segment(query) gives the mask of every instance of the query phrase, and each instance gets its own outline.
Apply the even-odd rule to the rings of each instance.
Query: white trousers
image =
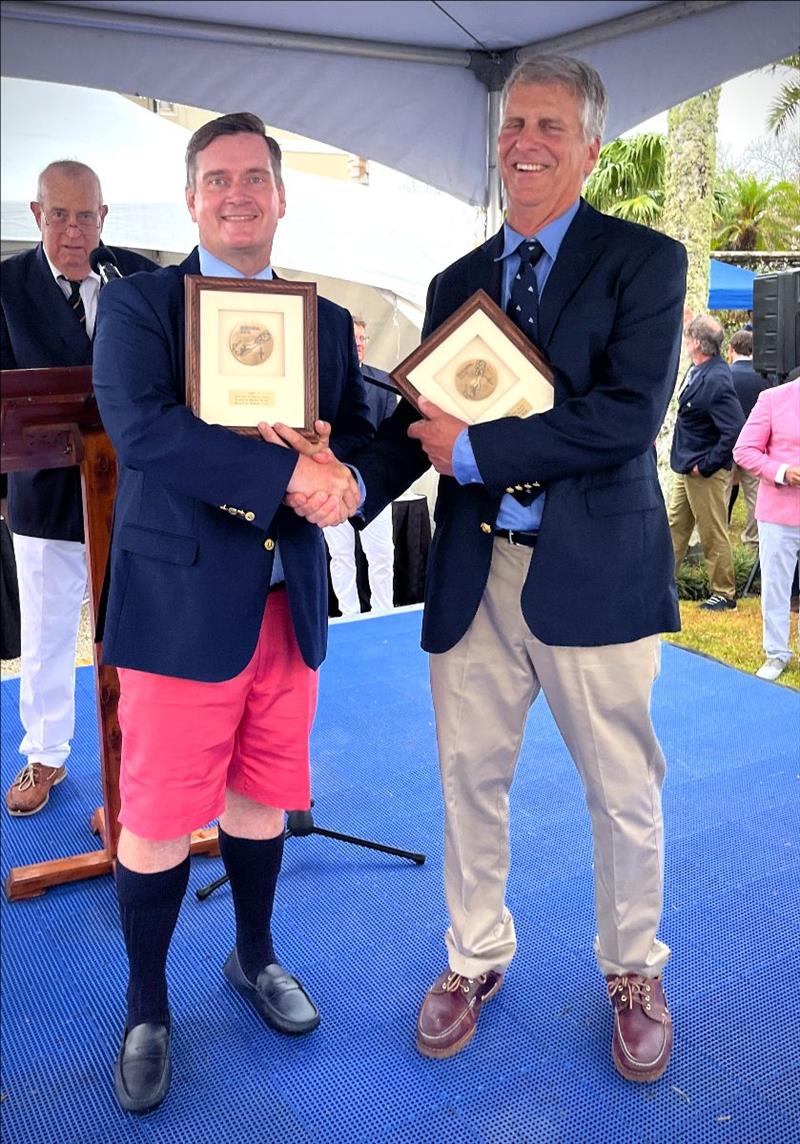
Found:
[[[469,977],[507,968],[516,948],[514,922],[504,900],[509,862],[509,795],[530,707],[541,689],[582,779],[593,831],[596,921],[595,956],[603,975],[631,972],[655,977],[667,960],[670,949],[656,937],[663,903],[663,827],[660,795],[666,765],[650,719],[650,690],[659,670],[660,644],[656,635],[628,644],[593,647],[546,646],[532,635],[522,615],[520,599],[532,552],[497,538],[494,545],[490,578],[477,614],[465,636],[450,651],[429,657],[445,811],[445,889],[451,925],[445,937],[450,969]]]
[[[393,610],[394,551],[392,509],[391,504],[360,532],[361,543],[368,565],[368,575],[371,597],[371,610],[376,613]],[[355,553],[355,531],[348,520],[337,526],[328,527],[323,530],[331,558],[331,580],[343,617],[361,613],[357,587]]]
[[[768,658],[776,658],[788,663],[792,654],[789,644],[790,634],[790,604],[791,588],[795,570],[800,560],[800,526],[795,526],[759,521],[758,526],[764,651]]]
[[[69,755],[75,720],[75,662],[77,637],[87,578],[85,547],[82,543],[14,535],[14,548],[18,574],[21,620],[20,716],[25,733],[19,748],[21,755],[50,767],[60,767]]]

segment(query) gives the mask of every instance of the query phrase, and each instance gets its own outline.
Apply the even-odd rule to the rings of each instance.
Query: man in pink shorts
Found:
[[[117,888],[129,966],[126,1025],[116,1066],[116,1096],[124,1110],[145,1113],[162,1102],[170,1083],[171,1020],[165,971],[167,953],[188,879],[190,833],[218,817],[220,850],[232,887],[237,941],[223,969],[227,978],[275,1031],[308,1033],[320,1022],[316,1007],[298,980],[281,966],[272,943],[270,922],[283,845],[285,810],[309,807],[309,735],[315,710],[318,668],[326,650],[327,572],[321,527],[338,523],[354,512],[361,497],[352,473],[339,459],[372,435],[348,312],[322,298],[318,300],[320,446],[335,454],[325,465],[282,445],[265,425],[260,439],[200,420],[185,406],[184,280],[187,275],[268,279],[274,231],[286,208],[279,147],[255,115],[238,113],[217,118],[194,133],[187,150],[187,206],[199,230],[199,245],[181,265],[115,282],[101,294],[94,357],[94,385],[102,417],[118,455],[119,475],[105,609],[98,626],[106,663],[118,666],[121,689],[119,715],[123,736]],[[283,503],[288,494],[300,494],[302,516]]]

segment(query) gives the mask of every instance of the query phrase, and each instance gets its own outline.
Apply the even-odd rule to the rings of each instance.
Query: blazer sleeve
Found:
[[[142,472],[168,489],[214,506],[247,504],[253,509],[255,526],[267,530],[277,510],[297,461],[295,452],[201,421],[184,404],[183,364],[178,360],[177,327],[183,316],[164,281],[154,284],[155,275],[146,274],[119,281],[100,293],[93,360],[93,385],[103,421],[122,465]]]
[[[714,379],[707,401],[706,410],[718,433],[718,438],[716,442],[698,465],[702,477],[709,477],[718,470],[730,464],[735,443],[744,423],[744,415],[739,400],[731,383],[726,377]]]
[[[770,457],[769,450],[772,433],[772,419],[771,402],[766,394],[761,394],[758,399],[739,436],[733,451],[734,460],[742,468],[764,480],[774,482],[781,463]]]

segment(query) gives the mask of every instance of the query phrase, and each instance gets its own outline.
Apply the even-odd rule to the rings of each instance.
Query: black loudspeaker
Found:
[[[754,279],[753,314],[753,369],[764,374],[773,374],[782,379],[800,364],[800,269],[792,269],[758,276]]]

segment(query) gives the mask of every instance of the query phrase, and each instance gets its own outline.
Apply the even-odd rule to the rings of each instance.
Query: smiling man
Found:
[[[24,736],[19,748],[26,762],[5,796],[8,813],[18,818],[36,814],[47,805],[52,789],[65,779],[75,723],[75,649],[86,580],[82,495],[78,466],[9,474],[9,512],[19,581],[21,610],[20,715]],[[51,163],[39,175],[36,200],[29,204],[42,237],[39,245],[2,263],[2,321],[0,325],[0,364],[3,369],[78,366],[90,364],[100,279],[89,267],[89,253],[98,245],[107,211],[97,173],[81,162],[65,160]],[[122,274],[158,269],[147,257],[111,247]]]
[[[498,992],[516,949],[515,925],[505,899],[509,859],[509,794],[530,706],[542,690],[583,782],[593,831],[596,919],[595,955],[614,1009],[613,1060],[623,1078],[652,1082],[666,1070],[672,1045],[672,1029],[660,978],[670,950],[658,937],[663,895],[662,785],[665,762],[650,719],[650,695],[659,664],[659,632],[680,627],[669,534],[653,445],[676,379],[686,272],[685,250],[661,234],[597,213],[581,199],[581,186],[597,160],[606,117],[606,91],[596,71],[575,58],[537,57],[515,69],[505,87],[498,154],[509,209],[502,231],[432,280],[422,336],[437,330],[479,287],[486,291],[548,357],[555,371],[554,409],[525,419],[509,417],[470,427],[424,402],[424,421],[406,404],[383,426],[373,446],[351,458],[365,481],[367,521],[432,462],[441,475],[426,589],[422,647],[428,649],[445,811],[445,887],[450,919],[446,940],[448,964],[425,996],[417,1021],[417,1047],[426,1057],[447,1058],[462,1050],[473,1036],[484,1004]],[[546,1005],[551,1012],[576,1003],[566,934],[549,940]]]
[[[319,1024],[318,1010],[299,980],[282,967],[271,938],[271,913],[282,857],[285,810],[309,808],[309,737],[316,704],[317,672],[326,646],[327,576],[321,525],[337,524],[355,509],[359,494],[352,474],[332,453],[324,466],[279,445],[201,421],[185,405],[184,340],[184,282],[186,275],[270,279],[273,237],[286,208],[279,147],[257,116],[239,112],[211,121],[192,135],[187,152],[186,203],[199,232],[199,246],[180,266],[112,285],[101,305],[94,371],[95,387],[103,421],[119,457],[119,479],[111,552],[107,610],[99,625],[105,662],[119,667],[122,744],[117,891],[129,965],[126,1024],[116,1066],[116,1095],[125,1110],[145,1113],[162,1101],[170,1085],[172,1024],[165,972],[167,953],[188,879],[190,833],[218,817],[220,850],[230,880],[236,923],[236,942],[224,966],[225,977],[275,1032],[306,1034]],[[318,301],[319,431],[339,456],[372,436],[348,312],[320,297]],[[288,493],[302,494],[306,521],[281,504]]]

